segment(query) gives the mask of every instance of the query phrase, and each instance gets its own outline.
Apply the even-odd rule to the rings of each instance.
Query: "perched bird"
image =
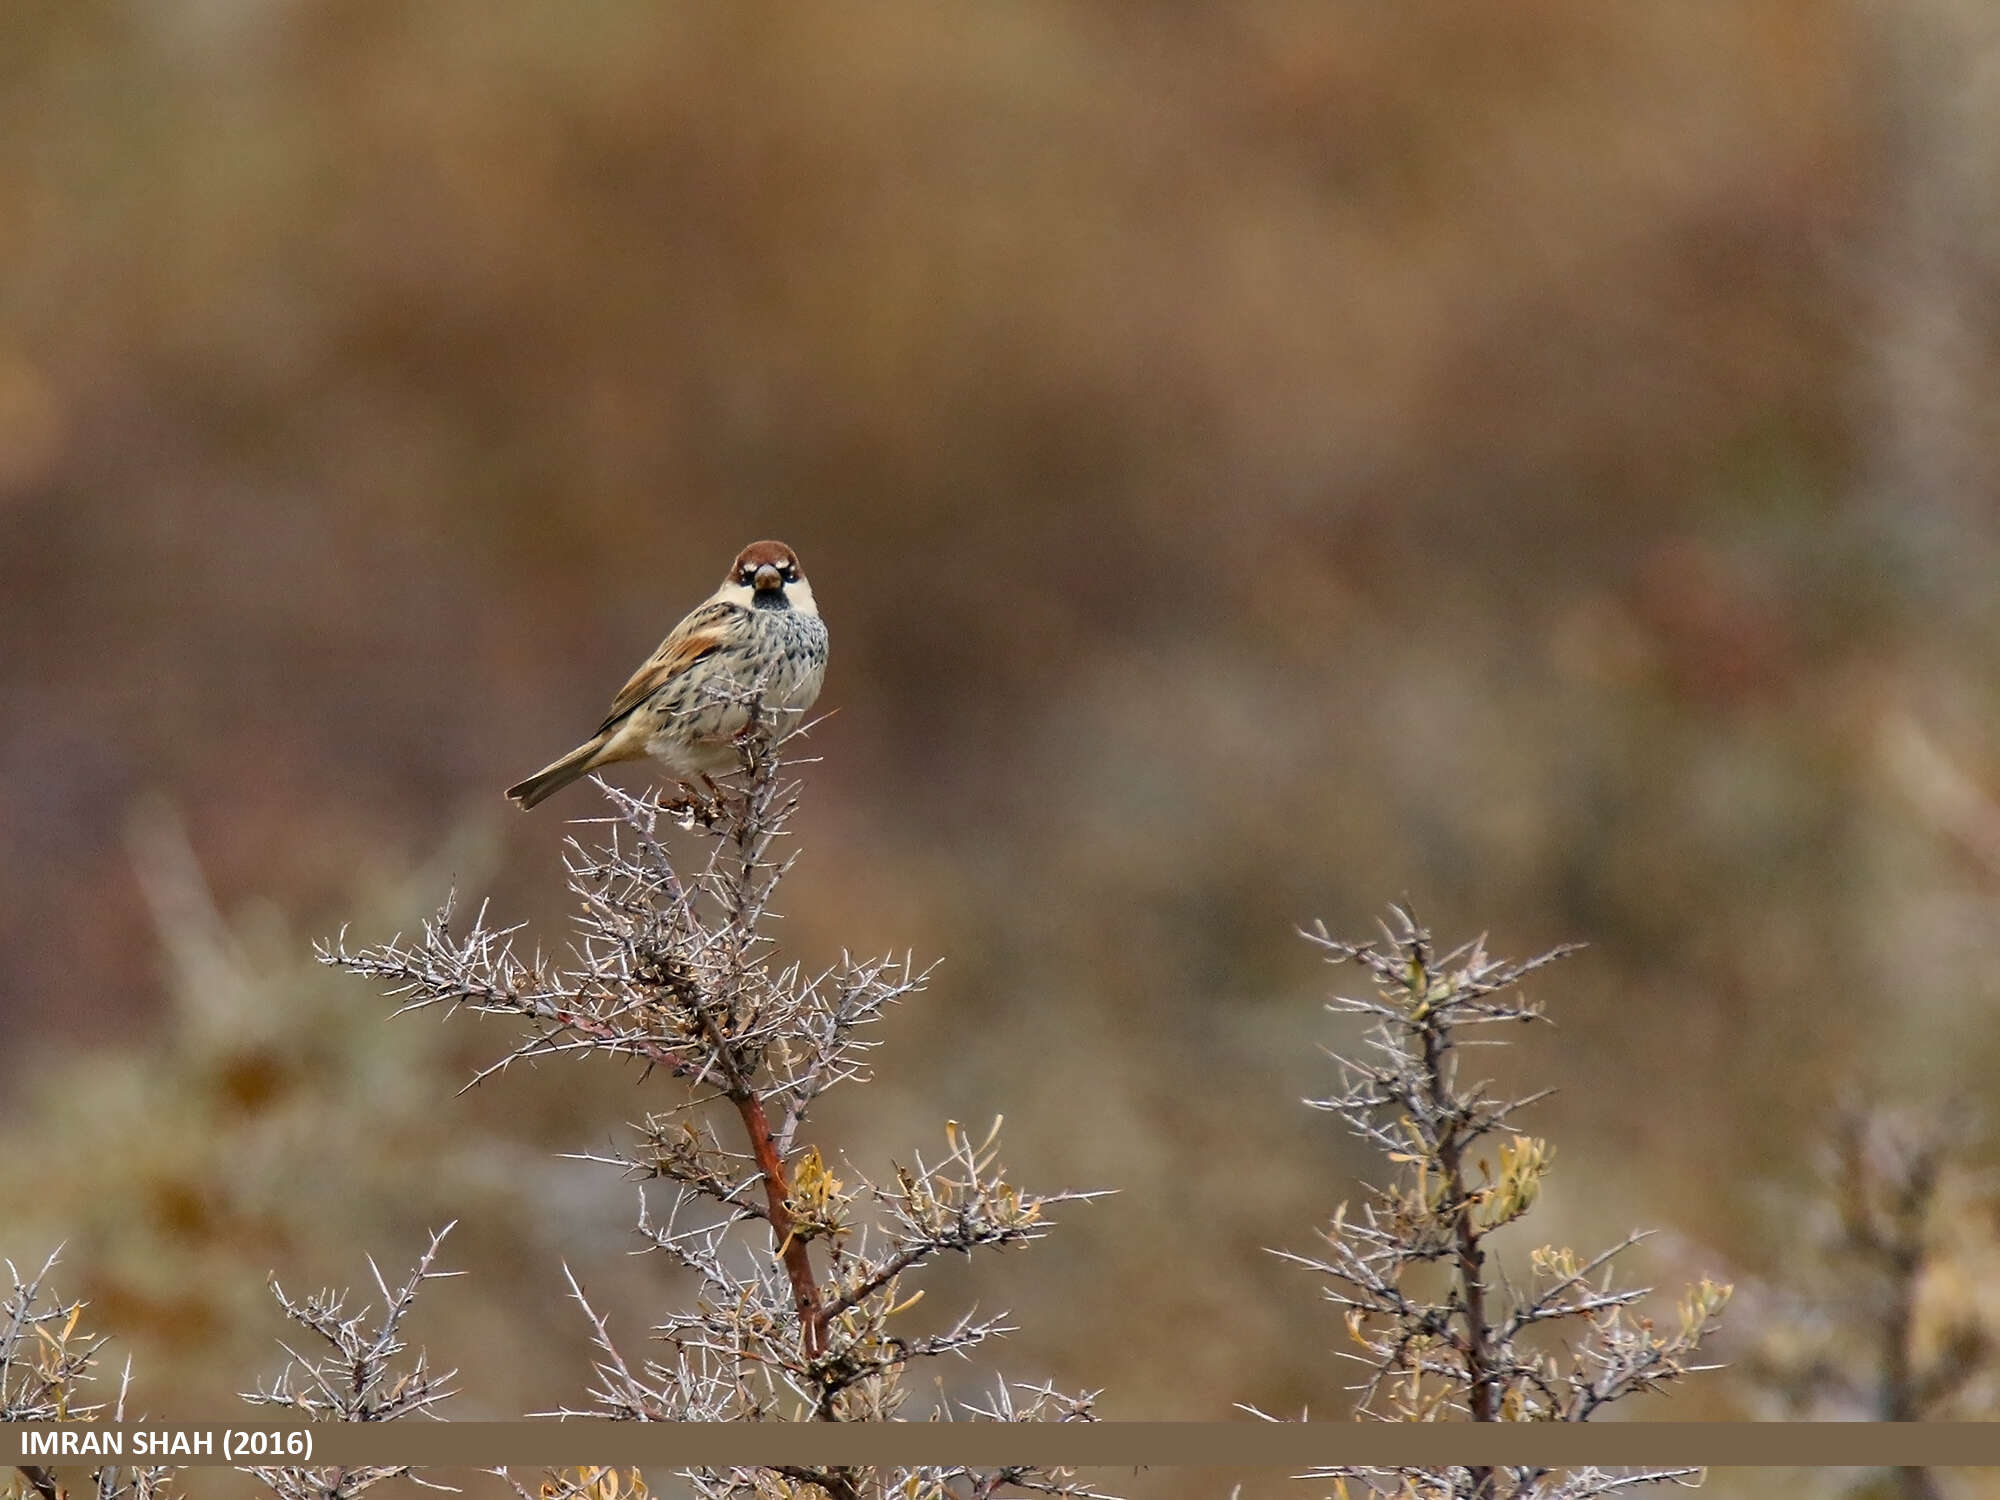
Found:
[[[766,539],[743,548],[716,593],[681,620],[618,693],[604,722],[589,740],[505,792],[525,810],[596,768],[651,755],[690,788],[740,764],[734,740],[749,723],[745,699],[755,690],[769,711],[804,711],[818,698],[828,657],[828,632],[791,547]]]

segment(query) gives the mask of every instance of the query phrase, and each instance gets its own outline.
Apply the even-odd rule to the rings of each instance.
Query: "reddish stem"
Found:
[[[817,1359],[824,1349],[824,1328],[816,1280],[805,1243],[795,1236],[787,1203],[790,1185],[760,1098],[747,1087],[729,1093],[744,1123],[765,1187],[772,1235],[788,1275],[801,1325],[804,1352],[808,1359]]]
[[[739,1112],[764,1184],[773,1240],[787,1272],[801,1324],[803,1352],[810,1361],[824,1353],[824,1315],[806,1243],[795,1237],[787,1203],[790,1193],[789,1179],[760,1097],[740,1072],[714,1019],[703,1010],[704,1027],[722,1057],[728,1081],[725,1091]],[[648,1060],[685,1076],[690,1070],[689,1059],[673,1046],[649,1042],[635,1043],[595,1017],[561,1010],[550,1017],[581,1034],[624,1043]]]

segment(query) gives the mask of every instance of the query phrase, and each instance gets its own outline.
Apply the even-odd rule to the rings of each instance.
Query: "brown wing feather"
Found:
[[[726,641],[729,616],[738,606],[717,600],[702,605],[685,617],[619,691],[598,731],[600,735],[611,729],[669,680],[694,663],[718,649]]]

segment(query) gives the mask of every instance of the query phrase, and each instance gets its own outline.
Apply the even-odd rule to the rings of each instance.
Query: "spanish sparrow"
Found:
[[[618,693],[605,720],[592,738],[506,792],[526,810],[586,773],[606,765],[652,755],[676,778],[691,787],[739,765],[735,739],[749,723],[748,699],[754,692],[769,710],[800,712],[810,707],[820,691],[828,655],[828,633],[793,551],[781,542],[766,539],[743,548],[717,591],[681,621]]]

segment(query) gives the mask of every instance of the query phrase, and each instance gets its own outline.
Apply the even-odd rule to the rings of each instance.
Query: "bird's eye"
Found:
[[[783,570],[783,577],[787,582],[796,581],[799,576],[797,568],[791,565],[787,565]]]

